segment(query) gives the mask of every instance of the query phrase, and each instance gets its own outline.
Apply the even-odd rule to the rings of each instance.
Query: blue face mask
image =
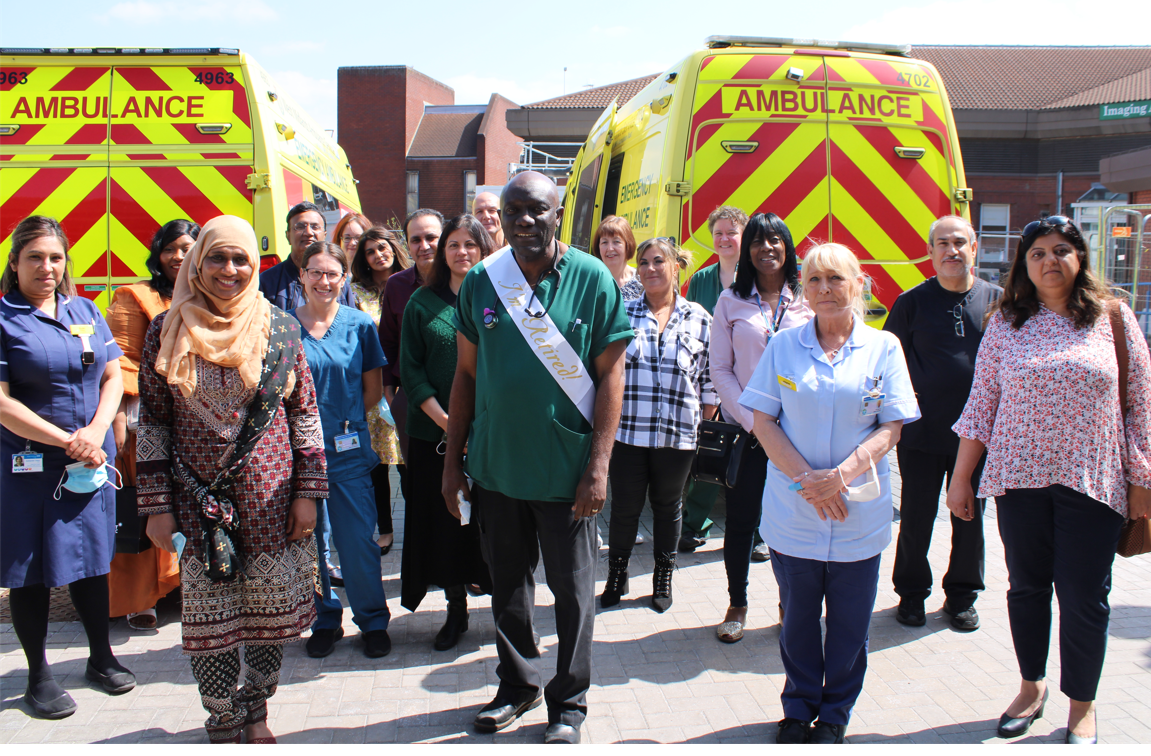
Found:
[[[83,461],[67,465],[54,494],[54,499],[59,500],[61,487],[76,493],[90,493],[96,491],[104,485],[110,482],[107,471],[109,469],[113,470],[121,481],[121,485],[112,484],[115,489],[119,490],[122,486],[122,481],[119,471],[107,463],[96,468],[88,468]]]

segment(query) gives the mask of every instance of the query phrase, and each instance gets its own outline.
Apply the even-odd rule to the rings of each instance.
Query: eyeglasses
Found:
[[[1022,232],[1022,236],[1026,237],[1036,232],[1045,226],[1050,227],[1069,224],[1074,225],[1073,220],[1067,216],[1059,215],[1054,215],[1028,223],[1024,228]]]
[[[346,244],[352,243],[352,244],[356,243],[360,240],[361,236],[355,236],[346,234],[341,236],[341,241]]]
[[[339,272],[323,271],[316,269],[305,269],[309,280],[313,282],[318,282],[323,279],[329,282],[336,282],[344,277],[344,272]]]
[[[302,221],[294,224],[293,229],[298,232],[303,232],[309,230],[317,232],[323,231],[324,227],[322,224],[316,224],[314,223],[310,224]]]
[[[963,317],[963,308],[961,304],[956,304],[953,309],[952,313],[955,319],[954,328],[955,334],[959,337],[964,337],[965,335]]]

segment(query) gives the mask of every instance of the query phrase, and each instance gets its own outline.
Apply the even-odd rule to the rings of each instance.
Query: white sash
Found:
[[[594,426],[595,386],[579,356],[571,346],[546,311],[541,318],[532,317],[525,308],[532,292],[509,247],[505,246],[491,255],[483,261],[484,268],[498,296],[507,310],[513,322],[540,362],[589,423]]]

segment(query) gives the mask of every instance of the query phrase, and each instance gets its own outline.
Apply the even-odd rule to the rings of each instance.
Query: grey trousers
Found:
[[[519,500],[472,485],[473,510],[480,530],[482,550],[493,581],[492,607],[497,633],[499,698],[512,702],[536,697],[541,686],[541,675],[530,660],[536,656],[534,637],[535,582],[533,574],[542,553],[548,587],[554,595],[558,643],[555,677],[543,689],[550,723],[563,723],[579,728],[587,713],[586,694],[590,686],[597,550],[594,518],[573,519],[572,503]]]

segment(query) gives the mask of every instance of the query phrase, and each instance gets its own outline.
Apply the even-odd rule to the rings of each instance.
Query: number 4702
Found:
[[[233,84],[235,80],[233,72],[219,72],[205,71],[197,74],[193,81],[198,84],[215,85]]]

